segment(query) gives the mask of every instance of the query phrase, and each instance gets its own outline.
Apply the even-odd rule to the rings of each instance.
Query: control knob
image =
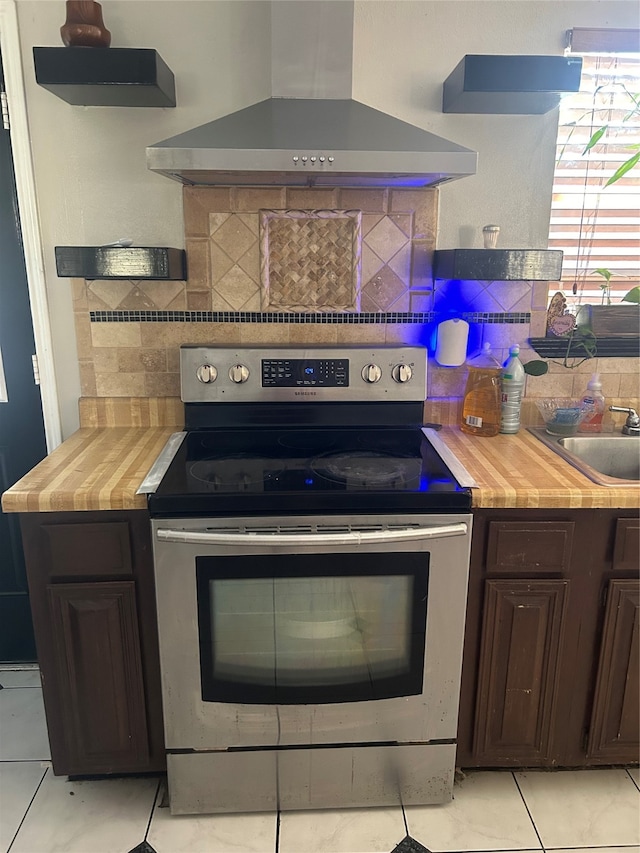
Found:
[[[244,364],[234,364],[229,370],[229,378],[233,384],[241,384],[246,382],[249,376],[249,370]]]
[[[392,378],[398,383],[404,383],[409,381],[412,377],[412,370],[410,366],[403,363],[401,363],[394,366],[392,370]]]
[[[373,384],[379,381],[382,375],[381,369],[377,364],[369,363],[363,367],[362,372],[362,377],[365,382]]]
[[[206,384],[214,382],[217,377],[217,371],[216,367],[207,363],[204,363],[197,368],[196,375],[199,382]]]

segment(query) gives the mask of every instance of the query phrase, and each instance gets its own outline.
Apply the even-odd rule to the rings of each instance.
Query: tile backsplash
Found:
[[[544,335],[548,287],[546,282],[432,282],[431,263],[437,233],[438,189],[385,189],[225,188],[189,187],[182,190],[188,277],[186,281],[72,281],[82,392],[83,397],[179,397],[179,345],[185,343],[229,345],[272,344],[422,344],[432,347],[436,324],[453,310],[471,323],[470,354],[489,341],[497,358],[504,361],[510,343],[520,343],[523,360],[539,357],[527,346],[528,337]],[[601,371],[605,394],[614,397],[637,397],[638,359],[593,359],[573,371],[552,363],[546,377],[528,377],[527,396],[582,393],[586,373]],[[466,368],[442,368],[430,359],[428,393],[429,399],[459,398],[464,390]]]

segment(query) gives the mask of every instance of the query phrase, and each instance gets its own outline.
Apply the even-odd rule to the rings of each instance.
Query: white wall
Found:
[[[441,113],[442,84],[465,54],[563,54],[566,32],[573,27],[639,27],[637,0],[442,0],[386,2],[382,0],[356,0],[354,67],[354,98],[479,152],[478,174],[441,187],[438,248],[482,246],[481,227],[489,223],[501,225],[499,247],[546,247],[547,243],[558,109],[544,115],[503,116]]]
[[[79,384],[69,282],[55,276],[54,245],[97,245],[127,236],[139,244],[183,246],[181,186],[146,170],[145,146],[258,101],[270,94],[270,9],[266,0],[104,0],[104,21],[112,33],[112,47],[155,47],[176,75],[178,107],[171,109],[73,107],[35,84],[32,46],[61,45],[59,29],[64,20],[64,3],[51,0],[17,0],[28,108],[45,257],[55,357],[65,437],[76,428]],[[637,0],[379,0],[355,0],[354,98],[480,152],[478,175],[442,187],[439,247],[481,245],[480,228],[488,222],[502,225],[500,246],[542,246],[546,244],[557,112],[541,116],[486,116],[441,114],[442,83],[465,53],[562,53],[565,31],[573,26],[637,27]]]
[[[138,245],[183,246],[181,186],[146,169],[145,150],[146,146],[265,98],[270,94],[270,22],[269,3],[216,0],[212,2],[108,0],[102,4],[105,24],[112,34],[112,46],[155,48],[176,76],[177,108],[116,108],[72,106],[36,84],[32,53],[32,46],[62,46],[59,31],[65,19],[65,3],[48,0],[17,0],[27,102],[44,251],[55,360],[64,436],[68,436],[78,426],[77,401],[80,394],[70,282],[56,277],[54,245],[100,245],[127,236]]]

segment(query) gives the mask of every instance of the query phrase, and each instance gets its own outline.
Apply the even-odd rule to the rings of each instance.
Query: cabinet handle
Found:
[[[157,531],[157,539],[166,542],[218,545],[234,544],[279,546],[306,545],[314,546],[319,545],[382,543],[387,543],[416,540],[428,540],[467,535],[467,523],[459,523],[450,525],[394,530],[370,531],[355,531],[336,533],[306,533],[302,534],[277,532],[272,533],[228,532],[219,532],[204,530],[161,529]]]

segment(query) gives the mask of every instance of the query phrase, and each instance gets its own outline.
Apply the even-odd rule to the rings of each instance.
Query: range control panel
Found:
[[[265,347],[245,348],[184,345],[181,349],[181,397],[184,402],[270,402],[322,401],[333,402],[417,402],[426,399],[427,350],[421,347],[355,347],[277,348]]]
[[[349,359],[316,359],[310,358],[304,359],[290,358],[288,359],[262,359],[262,386],[283,388],[292,387],[349,387]]]

